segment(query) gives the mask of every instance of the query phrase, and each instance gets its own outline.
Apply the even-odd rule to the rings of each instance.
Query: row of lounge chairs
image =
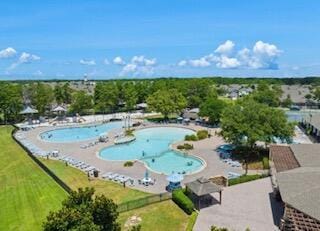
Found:
[[[100,170],[95,167],[82,161],[80,161],[72,157],[68,156],[60,156],[58,159],[64,162],[85,172],[91,174],[93,174],[94,171],[98,171]]]
[[[117,173],[112,172],[108,172],[103,174],[100,176],[104,179],[110,180],[120,183],[124,184],[128,182],[129,184],[130,182],[129,186],[134,186],[134,184],[135,180],[132,178],[128,176],[119,174]]]

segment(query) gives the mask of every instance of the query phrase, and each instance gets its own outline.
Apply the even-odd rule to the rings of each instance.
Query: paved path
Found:
[[[273,216],[278,217],[274,219],[279,221],[279,214],[281,214],[281,205],[273,199],[271,194],[272,188],[270,178],[265,178],[263,179],[241,184],[225,188],[222,194],[222,205],[216,204],[201,210],[195,225],[194,231],[209,231],[212,224],[221,227],[225,227],[230,230],[243,231],[249,226],[250,231],[270,231],[277,230],[277,226],[275,226]],[[218,195],[212,195],[219,200]]]

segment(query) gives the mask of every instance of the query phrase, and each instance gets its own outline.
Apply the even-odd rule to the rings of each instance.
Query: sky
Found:
[[[86,0],[25,1],[11,0],[9,1],[0,1],[0,80],[27,79],[66,79],[81,78],[85,75],[92,79],[133,78],[222,76],[231,77],[291,77],[320,76],[320,0],[261,0],[257,1],[247,0],[126,0]]]

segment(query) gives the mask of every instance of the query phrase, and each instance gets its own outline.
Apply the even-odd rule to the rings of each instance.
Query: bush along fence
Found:
[[[120,213],[135,209],[139,208],[152,204],[160,202],[167,200],[170,200],[172,197],[171,193],[167,193],[169,192],[165,193],[157,194],[134,200],[130,201],[119,204],[118,205],[118,212]]]
[[[14,135],[18,129],[18,128],[14,126],[14,128],[12,131],[11,135],[12,137],[17,143],[40,168],[42,169],[51,177],[69,194],[72,190],[68,185],[64,182],[53,172],[44,164],[36,157],[23,145],[21,143],[18,139],[16,139]]]

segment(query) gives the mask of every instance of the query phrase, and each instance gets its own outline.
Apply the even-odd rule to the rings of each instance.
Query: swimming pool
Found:
[[[55,142],[71,142],[82,141],[91,139],[96,138],[98,138],[100,134],[105,133],[113,129],[122,128],[125,122],[121,121],[116,121],[118,122],[112,122],[96,125],[95,125],[76,127],[60,128],[44,132],[40,134],[40,138],[46,141]]]
[[[193,130],[174,127],[156,127],[154,128],[148,128],[136,131],[134,134],[136,136],[136,140],[130,143],[125,144],[115,145],[102,149],[99,153],[100,158],[107,160],[118,161],[139,160],[145,163],[147,167],[156,172],[168,175],[174,172],[188,174],[198,171],[202,168],[204,164],[202,160],[194,156],[189,155],[185,155],[179,152],[173,151],[170,147],[171,144],[178,141],[184,140],[185,135],[195,134]]]

